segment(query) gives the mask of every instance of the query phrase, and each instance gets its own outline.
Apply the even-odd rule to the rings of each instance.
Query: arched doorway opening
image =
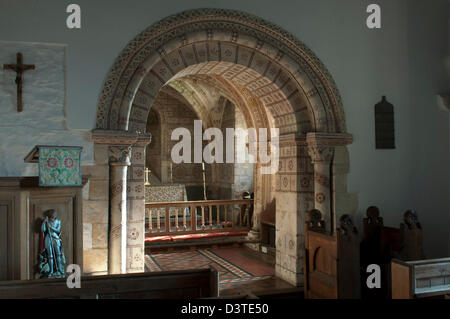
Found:
[[[195,100],[195,90],[188,90],[193,84],[206,81],[239,108],[248,128],[279,128],[279,171],[273,175],[259,175],[257,163],[254,177],[255,207],[253,236],[258,237],[261,211],[276,198],[276,274],[294,285],[302,285],[303,222],[308,209],[317,208],[324,213],[329,228],[333,229],[339,215],[351,212],[355,198],[346,193],[346,179],[349,163],[346,147],[353,139],[347,134],[342,103],[334,81],[320,60],[302,43],[286,31],[257,17],[238,11],[215,9],[189,10],[166,18],[150,27],[135,38],[120,54],[107,77],[100,97],[97,114],[97,129],[93,131],[94,144],[105,144],[132,148],[130,163],[124,162],[122,166],[127,173],[113,174],[110,178],[111,190],[119,182],[131,191],[121,195],[122,206],[127,208],[127,230],[118,236],[113,236],[120,244],[109,244],[109,265],[126,261],[126,272],[143,271],[144,197],[140,188],[144,182],[144,148],[149,139],[145,134],[148,114],[160,90],[168,84],[187,99]],[[111,206],[110,216],[124,212]],[[191,102],[200,115],[202,104]],[[115,176],[129,174],[125,181]],[[204,118],[212,124],[215,118]],[[141,236],[129,236],[137,231]],[[112,233],[117,225],[110,225]],[[126,249],[113,248],[126,245]],[[112,191],[110,201],[115,198]]]

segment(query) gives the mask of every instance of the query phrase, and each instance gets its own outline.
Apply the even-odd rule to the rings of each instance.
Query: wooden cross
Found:
[[[22,63],[22,55],[19,51],[19,53],[17,53],[17,63],[15,64],[4,64],[4,66],[3,66],[5,70],[12,70],[16,72],[16,78],[15,82],[17,85],[17,111],[21,113],[23,108],[22,103],[22,73],[27,70],[33,70],[35,69],[35,65],[26,65]]]

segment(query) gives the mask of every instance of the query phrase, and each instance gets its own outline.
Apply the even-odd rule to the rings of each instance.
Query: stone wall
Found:
[[[171,135],[173,130],[180,127],[188,129],[191,133],[191,137],[193,137],[194,127],[194,120],[198,120],[198,117],[186,102],[186,104],[161,90],[152,107],[154,113],[150,112],[149,119],[152,120],[148,122],[147,131],[153,134],[152,142],[147,148],[147,166],[158,172],[161,183],[171,183],[170,172],[172,169],[172,182],[187,185],[202,185],[201,164],[189,163],[184,163],[176,164],[171,161],[171,153],[172,147],[179,141],[171,141]],[[155,113],[156,113],[159,121],[158,123],[154,123]]]
[[[161,181],[162,172],[161,169],[161,152],[162,148],[161,141],[161,126],[162,126],[159,114],[153,109],[151,109],[148,116],[147,123],[147,132],[152,133],[152,142],[146,148],[146,167],[151,170],[151,174],[148,175],[156,178],[157,180]]]
[[[226,156],[227,152],[226,143],[226,128],[232,128],[236,129],[239,128],[246,129],[247,127],[242,111],[228,100],[222,110],[222,117],[220,122],[220,126],[224,139],[224,147],[223,151],[224,157],[224,163],[215,163],[213,166],[215,173],[215,178],[212,184],[216,190],[217,194],[217,199],[241,199],[243,191],[253,192],[253,170],[254,164],[248,163],[237,163],[237,155],[236,142],[237,138],[235,137],[234,163],[226,163]],[[247,153],[246,159],[248,159],[248,152]]]
[[[83,167],[83,173],[90,176],[89,181],[85,187],[86,191],[83,194],[83,273],[93,275],[107,274],[108,270],[108,234],[109,212],[109,169],[108,146],[97,144],[94,148],[94,158],[95,164]]]
[[[304,219],[306,212],[314,207],[314,169],[306,150],[306,144],[298,141],[293,137],[280,140],[280,151],[279,170],[276,176],[275,199],[276,197],[276,275],[295,285],[301,285],[303,282],[303,263],[304,235],[303,229],[305,220]]]

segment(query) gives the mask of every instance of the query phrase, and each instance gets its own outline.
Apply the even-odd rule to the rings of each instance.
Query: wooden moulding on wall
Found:
[[[66,265],[73,263],[83,266],[82,245],[82,186],[62,187],[39,187],[38,177],[0,177],[0,211],[3,215],[2,219],[7,221],[8,237],[6,250],[7,280],[30,279],[36,278],[38,260],[39,236],[44,212],[49,209],[56,209],[58,216],[62,222],[62,237],[67,260]],[[83,186],[87,181],[87,177],[83,176]],[[3,253],[5,247],[1,246]]]
[[[381,101],[375,105],[375,131],[376,149],[395,149],[395,131],[394,112],[394,108],[392,104],[388,102],[385,96],[383,96]]]

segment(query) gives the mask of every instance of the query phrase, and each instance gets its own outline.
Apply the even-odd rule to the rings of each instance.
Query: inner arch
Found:
[[[272,72],[274,76],[263,75],[252,69],[235,63],[214,61],[190,65],[183,69],[167,80],[162,77],[168,70],[156,67],[150,71],[142,81],[136,92],[136,96],[131,107],[130,113],[123,116],[128,118],[128,130],[133,131],[141,128],[140,121],[144,107],[151,105],[157,93],[154,89],[169,85],[181,90],[180,83],[182,79],[188,87],[190,82],[208,81],[209,85],[216,86],[220,92],[238,105],[235,100],[244,100],[258,99],[275,120],[275,126],[280,129],[280,134],[313,132],[317,126],[311,104],[312,97],[308,97],[291,78],[280,70]],[[270,61],[263,62],[259,63],[266,63],[264,74],[270,73]],[[268,127],[267,118],[263,126],[261,122],[259,127]],[[320,125],[327,125],[328,121],[320,121]],[[124,111],[128,107],[124,105]]]

